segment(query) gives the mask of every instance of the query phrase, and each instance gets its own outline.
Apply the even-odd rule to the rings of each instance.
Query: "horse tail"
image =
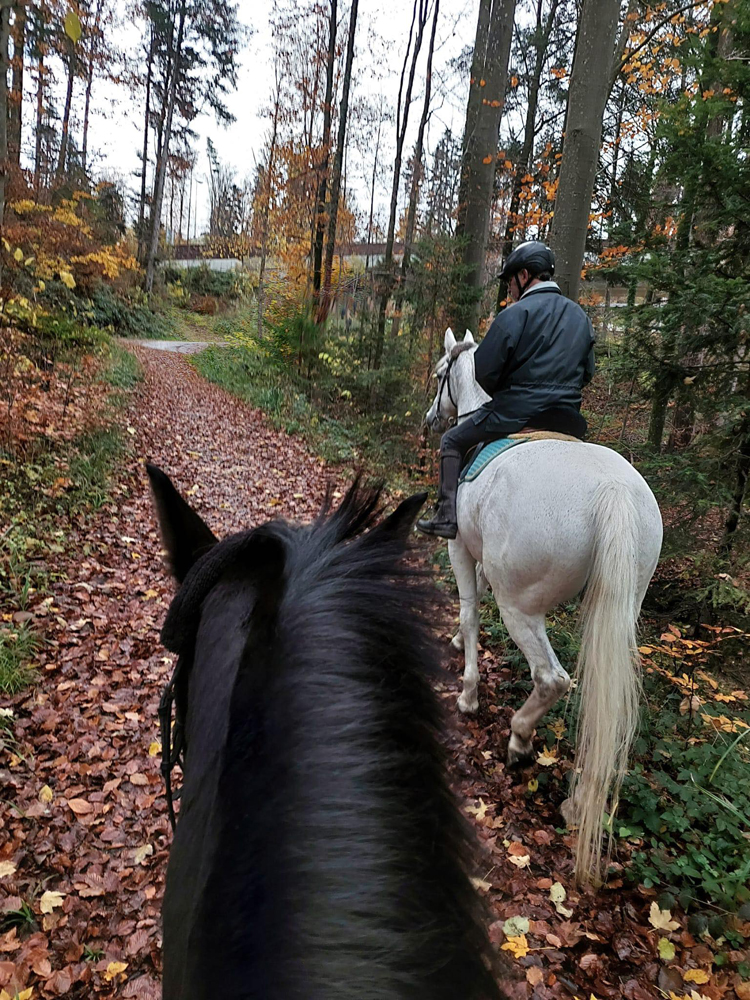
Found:
[[[622,481],[609,481],[598,487],[594,499],[595,539],[592,566],[582,604],[582,641],[578,664],[580,706],[575,770],[571,795],[579,823],[576,876],[580,882],[600,880],[603,857],[603,815],[611,795],[610,816],[615,815],[620,787],[627,768],[629,750],[637,728],[641,688],[639,655],[637,649],[637,621],[639,613],[637,568],[639,532],[637,511],[630,485]]]

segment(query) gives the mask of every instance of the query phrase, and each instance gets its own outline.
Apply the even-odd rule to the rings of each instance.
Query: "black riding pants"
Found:
[[[475,424],[471,419],[467,419],[444,433],[441,440],[440,451],[441,457],[451,456],[458,457],[464,461],[470,449],[483,442],[494,441],[506,437],[509,431],[489,431],[483,423]]]

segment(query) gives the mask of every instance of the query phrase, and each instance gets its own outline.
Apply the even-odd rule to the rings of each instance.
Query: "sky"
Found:
[[[236,122],[223,128],[207,115],[201,115],[193,126],[199,137],[196,144],[199,154],[199,228],[208,218],[206,137],[211,137],[221,159],[233,167],[239,179],[252,174],[269,124],[262,113],[269,101],[272,81],[273,46],[269,22],[274,0],[239,0],[240,19],[252,32],[239,56],[240,70],[237,90],[227,100]],[[407,0],[360,0],[353,77],[353,98],[358,93],[376,101],[380,93],[395,107],[400,71],[409,30],[412,4]],[[441,0],[434,64],[432,114],[427,133],[427,150],[433,149],[446,126],[460,135],[463,127],[468,83],[447,72],[448,62],[473,43],[478,0]],[[125,88],[100,80],[94,85],[91,145],[98,155],[96,162],[100,175],[120,175],[135,190],[139,161],[143,107]],[[347,182],[361,211],[365,213],[369,200],[367,176],[372,171],[372,150],[359,151],[353,135],[347,166]],[[407,149],[413,144],[421,110],[427,43],[425,38],[413,99]],[[118,43],[135,58],[140,44],[140,29],[125,17],[126,0],[117,0],[124,21],[118,30]],[[377,190],[376,205],[382,215],[386,212],[391,180],[385,171]],[[387,129],[385,163],[392,163],[395,127],[392,122]],[[26,83],[28,99],[33,102],[35,86],[31,80]],[[375,56],[371,54],[370,31],[376,33]],[[77,98],[79,114],[83,99],[79,82]],[[345,40],[349,20],[338,29]],[[29,105],[27,122],[33,112]]]

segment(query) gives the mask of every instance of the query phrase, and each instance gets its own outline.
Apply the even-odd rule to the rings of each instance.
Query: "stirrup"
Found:
[[[431,519],[422,519],[417,521],[416,526],[418,530],[427,535],[440,537],[452,540],[456,538],[458,531],[457,524],[454,522],[439,520],[436,517]]]

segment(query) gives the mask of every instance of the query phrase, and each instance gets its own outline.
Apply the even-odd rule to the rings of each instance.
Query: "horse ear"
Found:
[[[178,492],[167,475],[155,465],[147,464],[147,471],[164,547],[167,551],[169,568],[176,580],[181,583],[194,563],[210,548],[217,543],[217,539],[202,519],[187,503]]]
[[[386,518],[376,530],[380,533],[384,533],[405,542],[411,531],[418,514],[428,497],[427,492],[421,492],[410,497],[402,502],[391,515]]]
[[[470,330],[467,329],[465,333],[464,343],[474,344],[475,342],[474,338]]]
[[[449,353],[455,346],[457,342],[454,334],[450,326],[445,333],[444,344],[446,352]]]

